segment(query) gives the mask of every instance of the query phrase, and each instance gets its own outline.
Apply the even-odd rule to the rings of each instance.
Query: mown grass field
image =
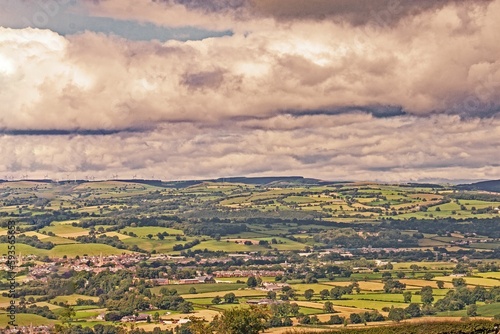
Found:
[[[478,304],[478,308],[477,312],[478,316],[483,317],[492,317],[496,315],[500,315],[500,303],[494,303],[490,304]],[[445,317],[462,317],[467,316],[467,312],[464,308],[464,310],[456,311],[442,312],[438,313],[438,316]]]
[[[263,251],[267,249],[263,246],[255,245],[246,245],[239,243],[232,242],[223,240],[219,241],[215,240],[206,240],[208,241],[203,241],[199,244],[191,248],[193,250],[202,250],[207,249],[211,251],[237,252],[246,252]]]
[[[119,255],[125,253],[133,253],[130,251],[116,248],[108,245],[102,244],[85,244],[84,248],[81,244],[69,244],[67,245],[58,245],[53,248],[45,253],[49,256],[54,257],[62,257],[65,255],[69,257],[73,257],[85,255],[92,256],[101,255],[99,254],[108,255]]]
[[[16,314],[16,323],[20,326],[29,326],[31,325],[36,326],[45,325],[49,325],[57,323],[57,321],[51,320],[37,315],[29,314]],[[6,314],[0,313],[0,328],[4,328],[10,324],[8,324],[9,320]]]
[[[148,251],[156,250],[156,252],[161,253],[165,253],[172,252],[174,245],[179,244],[184,244],[195,239],[190,237],[185,241],[178,241],[173,237],[167,237],[163,240],[151,239],[145,238],[130,237],[122,240],[125,244],[130,246],[137,245],[141,249]]]
[[[476,285],[486,287],[500,286],[500,281],[495,279],[482,278],[474,277],[463,277],[463,278],[468,285]],[[439,280],[447,282],[451,282],[456,277],[448,276],[439,276],[441,277],[436,277],[435,280]]]
[[[56,236],[69,238],[70,237],[76,238],[77,236],[88,235],[90,230],[66,224],[56,224],[49,226],[45,227],[40,231],[43,231],[47,233],[50,232],[54,233]]]
[[[79,299],[88,300],[98,301],[100,299],[97,297],[93,296],[89,296],[74,294],[66,296],[58,296],[51,300],[52,303],[61,303],[59,302],[67,303],[70,305],[76,305],[76,301]]]
[[[151,288],[151,292],[158,294],[162,288],[175,289],[179,295],[183,295],[188,294],[191,288],[195,288],[198,294],[205,293],[218,292],[222,292],[227,293],[227,291],[235,292],[234,290],[245,288],[247,284],[227,283],[217,283],[213,284],[173,284],[155,287]],[[203,296],[196,296],[192,298],[203,298]]]
[[[139,237],[147,237],[148,234],[152,234],[156,239],[156,234],[166,232],[170,235],[184,235],[183,231],[175,229],[162,227],[150,226],[146,226],[148,227],[128,227],[121,230],[122,232],[124,231],[128,233],[132,232],[134,233]]]

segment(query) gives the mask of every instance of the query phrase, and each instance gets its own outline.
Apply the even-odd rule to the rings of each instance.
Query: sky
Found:
[[[395,182],[459,182],[467,180],[500,179],[500,40],[500,0],[463,1],[455,0],[156,0],[0,0],[0,179],[41,178],[151,178],[167,180],[201,179],[236,176],[278,176],[297,175],[335,181],[352,180]]]

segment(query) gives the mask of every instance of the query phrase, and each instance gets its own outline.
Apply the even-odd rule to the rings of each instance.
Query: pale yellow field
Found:
[[[182,297],[186,299],[191,299],[196,298],[194,299],[203,298],[212,298],[218,296],[222,297],[224,295],[231,292],[235,294],[237,298],[238,297],[247,297],[260,296],[264,296],[268,293],[267,292],[262,290],[233,290],[229,291],[209,292],[204,293],[192,294],[183,294]]]
[[[500,272],[491,272],[481,273],[477,272],[479,273],[474,273],[474,275],[484,277],[482,278],[487,278],[500,279]]]
[[[435,289],[437,288],[436,281],[430,281],[415,279],[401,279],[400,281],[401,283],[405,283],[407,286],[407,288],[415,287],[419,288],[427,286],[429,286]],[[453,288],[452,284],[448,282],[444,282],[444,288]]]
[[[32,231],[27,232],[23,233],[28,236],[34,236],[38,237],[39,240],[42,240],[49,237],[48,235],[43,234]]]
[[[109,237],[113,237],[116,236],[121,240],[125,239],[130,238],[130,236],[115,232],[106,232],[102,234],[105,235]]]
[[[358,283],[361,290],[370,291],[381,291],[383,290],[384,284],[380,282],[370,281],[366,282],[360,281]],[[351,282],[328,282],[324,284],[335,286],[346,286],[351,284]]]
[[[34,304],[38,305],[36,306],[42,307],[46,306],[51,310],[57,309],[62,307],[49,303],[45,302],[38,302]]]
[[[409,269],[411,265],[415,264],[421,267],[426,267],[430,269],[434,269],[445,268],[447,269],[456,267],[455,266],[455,264],[447,262],[403,262],[399,263],[393,263],[393,268],[394,270],[405,269]]]
[[[53,299],[52,301],[59,302],[63,302],[67,303],[71,305],[76,305],[76,301],[77,299],[90,300],[97,302],[99,299],[98,297],[73,294],[74,295],[64,296],[59,296]]]
[[[329,300],[333,302],[335,311],[338,312],[347,314],[356,313],[361,313],[367,311],[371,311],[371,310],[360,308],[350,307],[335,305],[335,301]],[[295,301],[293,302],[302,307],[305,307],[319,309],[323,309],[323,303],[319,302],[301,301]]]
[[[493,279],[484,278],[470,277],[463,277],[465,280],[467,284],[474,285],[478,285],[487,287],[500,286],[500,281]],[[436,277],[436,280],[440,280],[448,282],[450,282],[457,277],[445,276],[443,277],[439,276],[441,277]]]
[[[75,238],[79,236],[88,236],[89,234],[89,232],[87,231],[82,231],[80,232],[67,233],[55,234],[58,236],[65,238]]]

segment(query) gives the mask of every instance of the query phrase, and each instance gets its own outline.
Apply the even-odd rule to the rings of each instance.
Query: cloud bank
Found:
[[[233,35],[188,42],[131,41],[114,36],[89,32],[63,37],[49,30],[0,28],[0,143],[2,147],[0,170],[9,175],[20,173],[98,175],[105,177],[113,173],[129,176],[139,173],[175,178],[298,174],[329,179],[358,179],[411,180],[431,178],[500,178],[500,171],[494,157],[500,146],[500,46],[498,42],[500,1],[421,1],[418,7],[412,2],[331,1],[313,0],[305,8],[302,1],[264,1],[226,0],[205,2],[196,0],[152,1],[133,8],[132,0],[102,0],[85,3],[90,13],[120,19],[129,19],[169,26],[193,25],[214,29],[233,29]]]

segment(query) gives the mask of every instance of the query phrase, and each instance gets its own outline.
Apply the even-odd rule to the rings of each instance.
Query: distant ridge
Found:
[[[492,180],[488,181],[484,181],[470,184],[465,184],[457,185],[456,188],[460,190],[476,190],[500,193],[500,180]]]
[[[417,187],[424,188],[443,188],[443,186],[438,184],[430,183],[405,183],[407,184],[402,184],[399,186],[406,187],[414,187],[419,188]]]
[[[197,180],[175,181],[148,180],[140,179],[123,179],[115,180],[113,181],[121,182],[145,184],[153,186],[171,188],[184,188],[201,184],[205,182],[222,183],[228,182],[229,183],[239,183],[253,185],[285,186],[288,185],[325,185],[343,183],[350,183],[348,182],[329,182],[311,178],[306,178],[299,176],[285,176],[281,177],[233,177],[213,179]]]
[[[219,178],[215,180],[210,180],[213,182],[229,182],[234,183],[253,184],[257,185],[288,184],[314,185],[324,185],[342,183],[350,183],[348,182],[330,182],[312,178],[305,178],[301,176],[284,176],[280,177],[237,177]]]

